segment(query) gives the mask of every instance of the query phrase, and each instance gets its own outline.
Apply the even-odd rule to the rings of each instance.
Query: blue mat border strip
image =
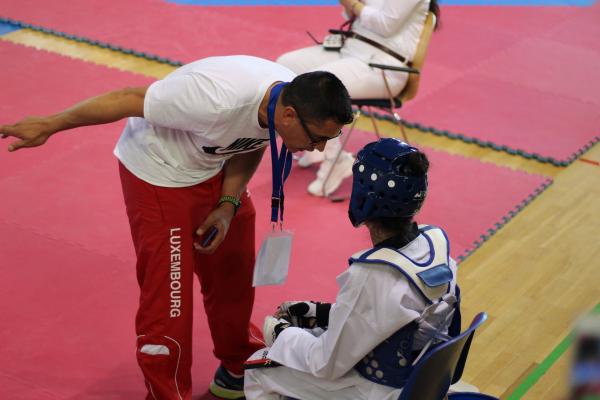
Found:
[[[20,29],[22,29],[18,27],[11,24],[7,24],[3,23],[0,22],[0,36]]]

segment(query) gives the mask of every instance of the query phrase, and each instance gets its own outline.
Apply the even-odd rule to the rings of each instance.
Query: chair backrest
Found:
[[[433,13],[429,12],[426,18],[425,24],[419,40],[415,54],[412,61],[412,67],[422,72],[422,70],[435,24],[435,16]],[[398,97],[403,103],[414,98],[416,95],[418,90],[420,78],[420,74],[411,73],[409,74],[407,83]]]
[[[462,375],[468,352],[475,330],[487,319],[487,315],[482,312],[477,315],[473,320],[469,328],[456,337],[438,346],[423,356],[421,360],[417,363],[412,371],[410,376],[401,393],[399,400],[440,400],[444,399],[451,384],[457,382]]]

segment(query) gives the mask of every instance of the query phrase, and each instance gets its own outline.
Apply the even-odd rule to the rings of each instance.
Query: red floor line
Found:
[[[596,166],[600,166],[600,162],[597,161],[584,158],[580,158],[579,161],[580,161],[591,164]]]

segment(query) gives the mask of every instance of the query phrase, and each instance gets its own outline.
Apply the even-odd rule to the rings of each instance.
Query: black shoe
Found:
[[[212,394],[223,399],[244,399],[244,378],[235,378],[221,365],[216,371],[214,378],[210,385],[209,389]]]

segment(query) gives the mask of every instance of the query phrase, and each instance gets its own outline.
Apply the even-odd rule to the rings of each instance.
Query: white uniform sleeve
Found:
[[[387,0],[380,9],[372,6],[365,5],[362,10],[359,19],[362,25],[367,29],[383,37],[389,37],[395,34],[407,21],[422,0]]]
[[[218,94],[207,79],[197,74],[186,74],[169,77],[155,82],[148,88],[144,102],[144,118],[154,125],[168,128],[200,133],[209,131],[218,118]]]
[[[387,266],[367,266],[356,263],[339,278],[346,280],[342,284],[335,303],[331,309],[328,330],[318,337],[300,328],[287,328],[278,337],[269,351],[268,357],[288,367],[327,379],[336,379],[345,374],[370,351],[402,327],[418,317],[419,313],[405,307],[401,303],[412,303],[411,289],[406,281]]]

